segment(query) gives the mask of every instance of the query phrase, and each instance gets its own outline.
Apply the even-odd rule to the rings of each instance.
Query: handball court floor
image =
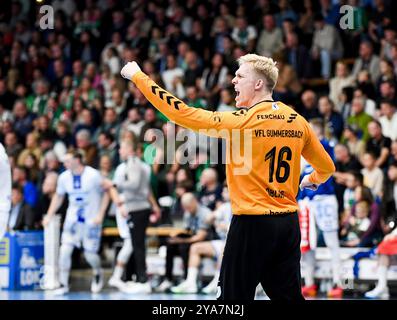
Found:
[[[105,272],[105,284],[103,290],[97,294],[92,294],[90,291],[91,277],[91,272],[87,270],[74,270],[71,275],[71,291],[63,296],[54,295],[50,290],[45,291],[41,290],[20,291],[18,290],[0,290],[0,300],[212,300],[212,301],[216,299],[215,295],[195,294],[181,294],[161,293],[139,294],[126,294],[108,286],[106,281],[109,279],[111,270]],[[360,295],[356,295],[350,294],[344,296],[341,300],[366,300]],[[319,296],[315,298],[308,298],[308,300],[330,300],[324,295],[319,294]],[[260,294],[256,296],[255,300],[269,300],[266,296]],[[397,296],[391,296],[390,300],[397,300]]]

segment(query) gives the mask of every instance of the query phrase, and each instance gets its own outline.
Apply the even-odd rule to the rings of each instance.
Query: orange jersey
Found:
[[[335,170],[334,163],[305,119],[288,106],[280,102],[265,101],[257,104],[248,109],[242,109],[232,112],[213,112],[202,109],[190,107],[159,86],[141,71],[134,75],[132,80],[153,106],[178,125],[215,137],[221,137],[227,140],[227,154],[226,173],[233,214],[275,214],[292,212],[298,209],[296,200],[299,184],[301,154],[311,164],[314,169],[309,178],[310,182],[317,184],[325,182]]]

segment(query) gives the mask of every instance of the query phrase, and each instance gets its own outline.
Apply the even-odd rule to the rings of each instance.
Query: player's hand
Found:
[[[122,205],[118,207],[118,209],[120,213],[124,218],[128,218],[128,211],[125,205]]]
[[[300,186],[300,190],[304,190],[302,189],[306,188],[310,190],[315,191],[318,189],[318,185],[313,183],[309,181],[309,175],[305,175],[307,176],[304,176],[301,182]]]
[[[161,215],[161,209],[158,205],[154,205],[152,210],[154,214],[158,217],[162,216]]]
[[[156,223],[161,217],[161,209],[160,207],[156,205],[155,207],[154,205],[152,211],[154,212],[151,214],[149,218],[151,223]]]
[[[42,223],[43,227],[47,227],[50,222],[52,218],[53,217],[47,214],[43,217]]]
[[[141,70],[137,63],[134,61],[132,62],[128,62],[122,69],[120,73],[122,77],[126,79],[131,80],[134,75]]]
[[[96,225],[101,225],[103,221],[103,216],[101,215],[97,215],[92,221],[93,224]]]

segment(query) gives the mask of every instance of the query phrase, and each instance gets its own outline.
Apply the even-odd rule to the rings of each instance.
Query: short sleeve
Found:
[[[96,176],[95,180],[96,182],[95,187],[98,192],[103,192],[104,190],[102,186],[102,183],[104,179],[101,174],[97,169],[96,172]]]
[[[116,168],[113,179],[113,183],[117,186],[122,183],[123,179],[123,164],[121,164]]]
[[[57,183],[56,193],[59,195],[64,196],[66,193],[66,173],[62,173],[59,177]]]
[[[199,216],[198,227],[199,230],[209,230],[211,226],[211,225],[206,222],[207,220],[208,215],[212,212],[211,211],[205,207],[200,209],[201,211]]]

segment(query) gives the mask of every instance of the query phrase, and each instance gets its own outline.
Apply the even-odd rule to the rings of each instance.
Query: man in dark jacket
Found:
[[[35,229],[35,222],[36,218],[34,210],[32,209],[30,205],[23,201],[23,192],[22,187],[18,184],[13,184],[12,189],[11,201],[12,203],[11,213],[9,218],[8,225],[9,230],[31,230]]]

